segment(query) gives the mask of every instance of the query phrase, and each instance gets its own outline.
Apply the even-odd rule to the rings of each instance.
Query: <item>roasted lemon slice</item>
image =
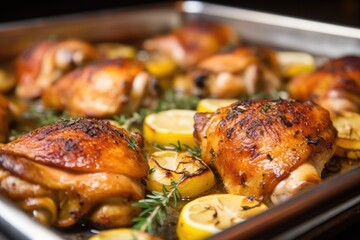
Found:
[[[181,181],[178,187],[182,197],[187,198],[192,198],[198,196],[212,188],[215,184],[215,176],[211,170],[201,159],[197,158],[186,152],[166,151],[159,151],[155,152],[150,156],[149,161],[150,170],[146,180],[148,190],[161,192],[164,185],[166,187],[171,185],[171,180],[176,182]]]
[[[133,239],[140,240],[160,240],[160,238],[156,237],[144,232],[128,228],[122,228],[118,229],[106,230],[89,238],[89,240],[135,240]]]
[[[283,76],[288,77],[293,77],[300,74],[303,74],[311,72],[316,68],[316,65],[315,58],[311,55],[307,53],[303,52],[282,51],[277,53],[277,57],[280,65]]]
[[[159,78],[167,77],[171,75],[175,72],[176,68],[176,64],[171,59],[162,57],[164,58],[158,58],[150,60],[146,63],[146,67],[149,72],[155,76]]]
[[[186,204],[181,210],[176,231],[180,240],[190,240],[203,239],[221,231],[235,224],[243,221],[253,216],[262,212],[267,209],[267,206],[256,201],[251,201],[247,198],[243,196],[230,194],[215,194],[198,198]]]
[[[102,55],[109,59],[124,58],[135,58],[137,50],[133,47],[128,45],[117,43],[107,42],[103,42],[105,43],[100,43],[96,45],[96,46]]]
[[[227,106],[239,100],[235,99],[213,99],[207,98],[209,99],[204,99],[200,100],[197,106],[197,111],[200,112],[215,112],[218,108]]]
[[[159,84],[162,89],[170,89],[172,86],[172,77],[176,71],[177,67],[175,62],[169,58],[162,56],[161,57],[157,56],[152,58],[147,61],[145,66],[149,73],[150,73],[154,76],[157,77],[158,81]]]
[[[175,109],[173,110],[169,110],[156,113],[150,114],[144,119],[143,133],[145,140],[150,143],[156,143],[164,145],[175,144],[179,142],[183,145],[194,146],[196,145],[193,137],[194,123],[194,116],[197,111],[189,110],[185,110]]]

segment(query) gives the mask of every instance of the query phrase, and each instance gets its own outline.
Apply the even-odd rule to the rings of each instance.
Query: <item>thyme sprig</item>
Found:
[[[114,116],[113,119],[114,120],[118,123],[124,128],[130,130],[135,126],[143,125],[142,124],[146,116],[147,115],[153,112],[151,109],[143,108],[141,108],[137,111],[136,111],[129,115],[124,115]]]
[[[36,128],[55,123],[61,120],[66,120],[71,118],[69,114],[65,112],[58,112],[51,109],[45,109],[40,105],[35,103],[23,113],[23,117],[25,121],[24,123],[21,121],[15,124],[18,125],[11,130],[9,139],[12,141],[18,138],[19,136]]]
[[[181,144],[179,140],[176,145],[172,143],[167,146],[162,145],[157,143],[158,144],[154,144],[154,147],[160,150],[168,150],[180,152],[184,151],[187,152],[193,156],[196,157],[200,158],[201,156],[201,148],[197,146],[191,147],[186,144]]]
[[[155,110],[160,111],[172,109],[188,109],[192,110],[196,109],[196,107],[199,101],[199,98],[194,96],[190,96],[176,93],[174,90],[169,90],[165,92],[162,100],[158,102],[158,103]]]
[[[178,186],[182,182],[184,178],[181,178],[177,181],[171,180],[171,184],[168,190],[163,184],[162,192],[153,191],[152,194],[147,194],[145,199],[140,200],[132,205],[135,207],[141,208],[143,209],[139,216],[133,219],[134,223],[133,228],[138,230],[147,232],[151,234],[155,233],[157,228],[163,224],[167,216],[167,207],[176,207],[179,198],[181,198],[180,192]]]
[[[129,147],[134,150],[137,150],[139,146],[138,145],[137,141],[133,137],[125,135],[125,138],[127,142]]]
[[[41,106],[37,105],[32,105],[24,114],[24,118],[27,119],[31,119],[35,121],[38,128],[39,127],[55,123],[61,120],[69,119],[71,118],[69,114],[65,112],[60,113],[51,109],[45,109]]]
[[[141,108],[131,114],[124,114],[113,117],[113,119],[126,129],[130,130],[137,127],[141,126],[146,116],[149,114],[158,112],[173,109],[188,109],[192,110],[196,109],[197,103],[199,102],[199,98],[191,96],[181,95],[177,94],[174,90],[169,90],[164,93],[163,99],[157,102],[156,106],[152,108]]]

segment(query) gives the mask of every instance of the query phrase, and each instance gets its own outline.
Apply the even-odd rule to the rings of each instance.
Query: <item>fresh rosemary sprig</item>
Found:
[[[176,207],[178,200],[181,196],[178,188],[179,184],[184,180],[181,178],[176,182],[173,180],[171,180],[171,184],[168,190],[163,184],[162,192],[158,192],[154,191],[150,194],[146,195],[146,198],[139,201],[133,204],[134,207],[142,208],[144,210],[139,214],[140,215],[132,220],[136,223],[133,227],[135,229],[153,234],[156,232],[157,227],[162,226],[167,216],[167,207]],[[172,198],[172,204],[170,201]]]
[[[190,153],[192,156],[196,157],[201,158],[201,148],[197,146],[191,147],[187,146],[189,145],[184,145],[186,149],[186,152]]]
[[[157,143],[158,144],[154,144],[154,147],[160,150],[168,150],[180,152],[184,151],[187,152],[193,156],[196,157],[200,158],[201,156],[201,148],[196,146],[192,147],[191,147],[186,144],[181,144],[179,140],[177,144],[170,143],[169,146],[165,146]]]

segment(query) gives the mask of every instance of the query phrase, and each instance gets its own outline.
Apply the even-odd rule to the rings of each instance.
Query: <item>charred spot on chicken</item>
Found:
[[[325,164],[334,155],[336,131],[332,124],[328,111],[311,102],[305,102],[282,100],[269,100],[259,99],[257,100],[239,101],[227,107],[220,108],[213,114],[196,113],[195,118],[195,130],[194,135],[202,150],[202,159],[216,168],[222,178],[225,187],[228,192],[247,196],[270,203],[276,204],[285,200],[303,190],[304,186],[310,186],[321,181],[321,172]]]

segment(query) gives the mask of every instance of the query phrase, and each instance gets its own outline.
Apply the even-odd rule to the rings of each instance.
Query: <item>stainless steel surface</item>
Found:
[[[359,205],[360,197],[360,168],[356,167],[341,175],[335,176],[312,188],[290,199],[282,204],[276,206],[248,220],[221,233],[209,238],[209,240],[222,239],[235,239],[240,236],[243,239],[262,239],[265,235],[267,239],[305,239],[300,237],[308,231],[313,229],[325,222],[332,219],[342,212],[348,209]]]
[[[141,38],[166,31],[178,25],[183,21],[194,19],[209,19],[229,24],[236,29],[244,41],[257,44],[264,44],[281,49],[288,49],[299,50],[326,57],[332,57],[350,54],[360,54],[360,29],[345,27],[264,13],[206,3],[189,1],[187,2],[167,3],[141,8],[128,8],[69,15],[61,17],[36,19],[29,21],[14,22],[0,25],[0,58],[5,59],[13,58],[28,45],[38,39],[52,34],[60,36],[77,37],[93,42],[104,41],[121,41],[125,39]],[[342,212],[358,204],[360,191],[360,168],[356,168],[350,171],[330,179],[302,194],[251,219],[214,236],[208,239],[216,239],[261,238],[268,234],[273,237],[284,238],[296,235],[300,236],[312,228],[317,227],[320,220],[325,222]],[[6,200],[0,197],[0,232],[13,228],[15,233],[31,239],[60,239],[58,234],[34,222],[28,217]]]
[[[242,38],[250,42],[269,45],[280,48],[300,50],[323,56],[335,57],[348,54],[360,54],[360,29],[348,27],[289,17],[230,7],[193,1],[186,1],[177,5],[179,10],[188,14],[187,18],[191,17],[198,18],[208,18],[216,21],[217,19],[232,25],[240,34]]]
[[[180,18],[178,13],[172,4],[158,4],[151,7],[141,8],[127,8],[67,15],[56,17],[50,17],[10,23],[0,24],[0,58],[10,58],[15,56],[21,51],[37,40],[43,38],[53,35],[64,37],[72,37],[85,39],[90,42],[105,41],[116,41],[126,39],[138,38],[165,31],[175,26],[180,24]]]
[[[10,239],[19,239],[26,240],[24,239],[38,240],[42,239],[55,240],[64,240],[61,236],[50,230],[44,226],[36,222],[9,201],[0,196],[0,230]]]

